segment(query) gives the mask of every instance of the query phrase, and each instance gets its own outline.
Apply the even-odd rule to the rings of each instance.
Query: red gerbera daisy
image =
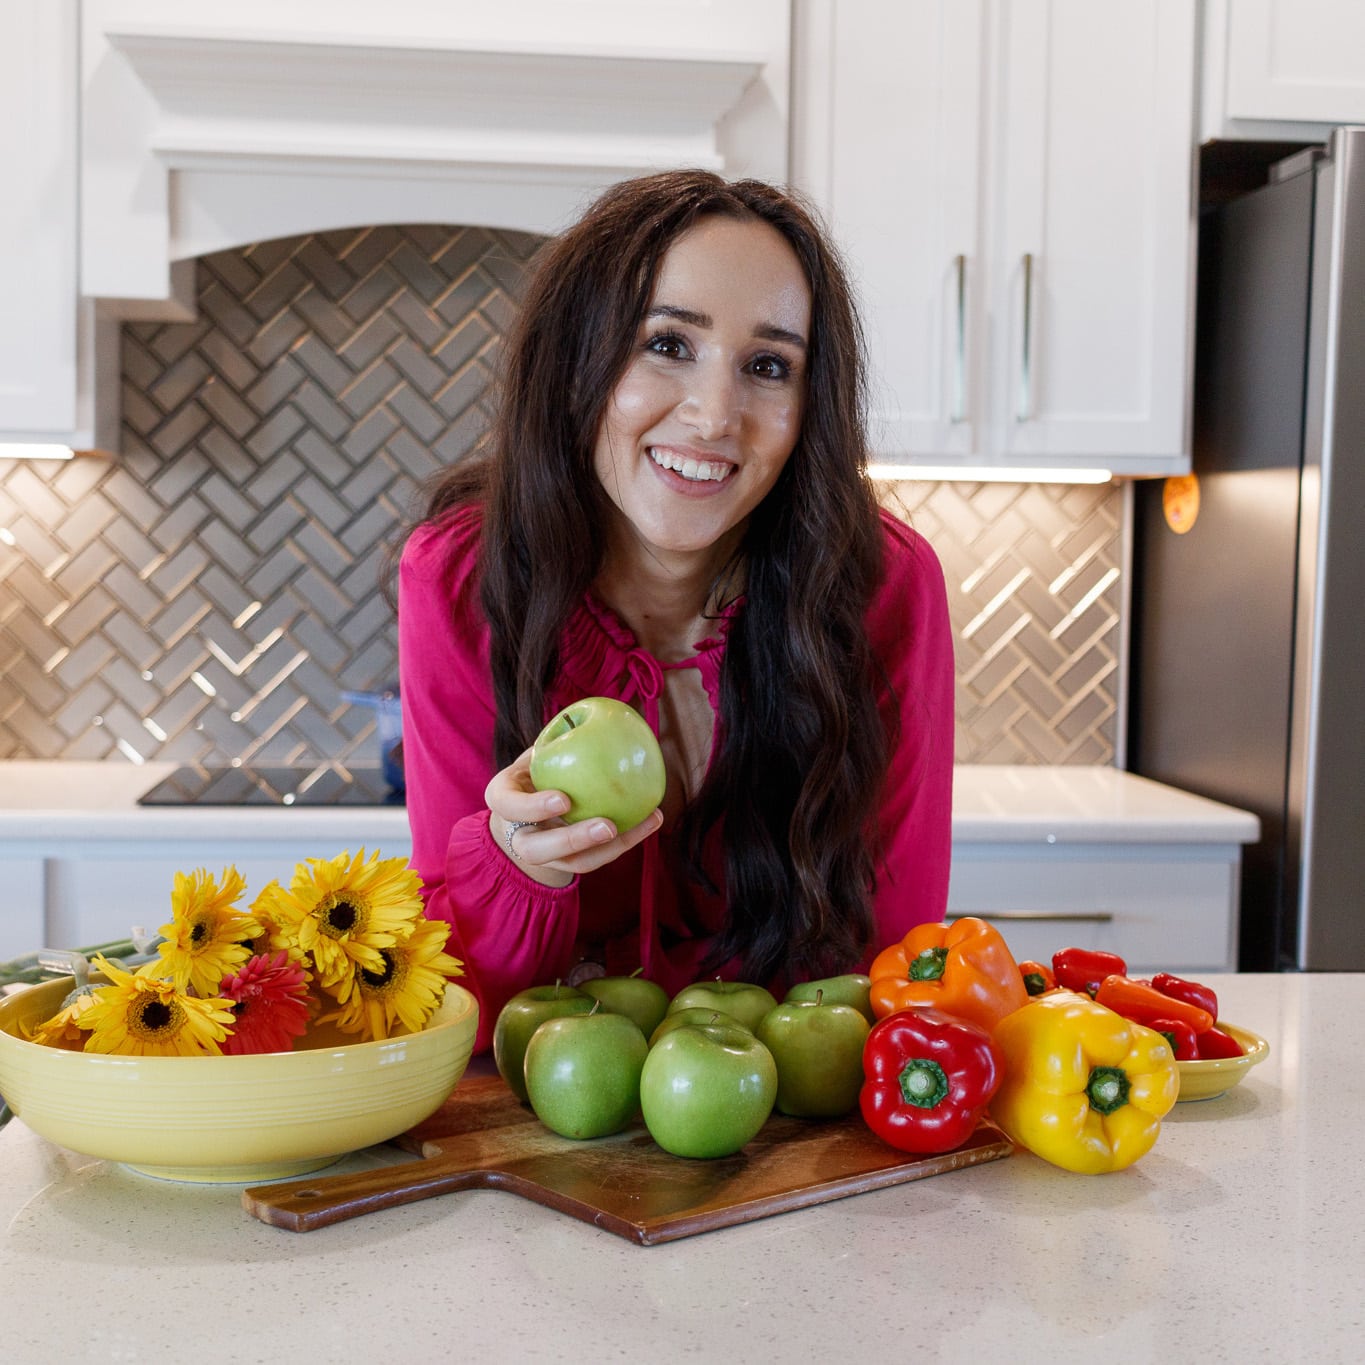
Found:
[[[307,974],[282,951],[252,956],[235,975],[225,976],[218,987],[218,995],[233,1002],[231,1032],[221,1045],[224,1054],[239,1055],[292,1050],[293,1040],[305,1032],[309,1017]]]

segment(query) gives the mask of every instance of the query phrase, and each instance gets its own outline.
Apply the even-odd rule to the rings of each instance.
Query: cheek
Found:
[[[630,371],[621,379],[613,393],[607,416],[607,421],[621,428],[636,426],[649,420],[671,402],[671,387],[667,382],[645,371],[637,369]]]
[[[774,453],[786,456],[794,447],[800,433],[804,411],[804,402],[798,398],[784,401],[775,401],[764,411],[762,419],[767,441]]]

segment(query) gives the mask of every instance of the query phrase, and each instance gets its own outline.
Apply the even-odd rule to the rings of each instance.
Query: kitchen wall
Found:
[[[410,226],[316,234],[206,256],[198,263],[198,321],[123,326],[123,453],[56,463],[0,462],[0,759],[114,759],[307,764],[323,758],[374,757],[371,713],[342,699],[344,689],[379,689],[396,675],[395,629],[378,582],[386,548],[414,505],[421,480],[470,449],[486,421],[485,392],[500,331],[515,304],[521,271],[539,239],[515,233]],[[887,487],[886,502],[929,537],[944,562],[959,650],[957,757],[964,763],[1109,763],[1115,759],[1123,562],[1122,493],[1114,487],[908,483]]]

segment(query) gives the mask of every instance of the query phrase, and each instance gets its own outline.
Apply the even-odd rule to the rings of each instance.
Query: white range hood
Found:
[[[780,180],[786,178],[790,0],[523,0],[514,7],[460,0],[236,0],[229,21],[178,0],[84,0],[82,44],[81,292],[121,318],[181,316],[192,299],[193,258],[226,247],[313,231],[386,223],[425,222],[554,232],[602,186],[648,169],[689,164]]]

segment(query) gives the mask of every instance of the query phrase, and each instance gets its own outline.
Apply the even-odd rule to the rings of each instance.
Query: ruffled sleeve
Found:
[[[488,631],[479,606],[477,580],[479,516],[467,508],[441,524],[419,528],[405,546],[399,573],[399,639],[404,764],[414,868],[423,879],[427,915],[452,925],[447,951],[465,962],[462,981],[480,1000],[480,1019],[476,1050],[487,1049],[501,1004],[529,982],[555,979],[571,959],[578,923],[578,884],[549,889],[524,874],[492,840],[483,792],[494,771],[495,702],[492,695]]]
[[[942,567],[927,541],[905,523],[883,513],[886,575],[866,617],[870,641],[890,685],[882,700],[883,715],[895,739],[881,809],[882,842],[875,893],[878,946],[898,941],[914,924],[941,921],[946,913],[950,866],[955,707],[955,672],[953,640]]]

